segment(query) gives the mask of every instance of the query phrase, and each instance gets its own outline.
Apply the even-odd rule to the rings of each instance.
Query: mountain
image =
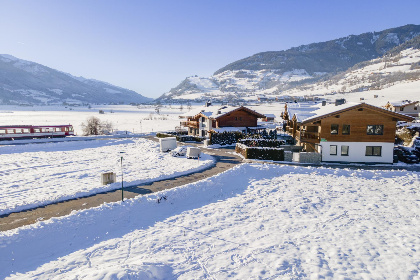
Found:
[[[86,79],[82,77],[76,77],[33,62],[19,59],[10,55],[0,55],[0,104],[63,104],[110,103],[140,103],[153,101],[152,99],[143,96],[135,92],[103,82],[91,79]]]
[[[408,25],[400,27],[393,28],[378,32],[371,32],[358,35],[353,35],[325,42],[304,45],[283,51],[274,51],[259,53],[232,63],[218,70],[210,77],[188,77],[179,85],[163,95],[159,99],[163,101],[186,100],[202,101],[208,99],[238,100],[256,99],[258,95],[282,95],[286,91],[308,83],[315,83],[321,80],[328,79],[337,74],[347,70],[357,64],[387,55],[392,50],[399,52],[414,46],[420,42],[412,39],[420,36],[420,25]]]

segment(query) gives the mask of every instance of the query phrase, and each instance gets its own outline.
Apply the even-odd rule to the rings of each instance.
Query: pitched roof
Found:
[[[317,110],[310,113],[314,114],[300,121],[302,124],[318,121],[325,118],[343,113],[344,112],[352,110],[358,108],[364,108],[376,111],[379,113],[387,115],[402,121],[411,121],[415,118],[400,113],[392,112],[388,110],[379,107],[364,103],[347,103],[340,105],[336,106],[332,105],[324,106]]]
[[[293,115],[296,119],[296,121],[300,122],[305,119],[306,119],[315,115],[314,112],[319,109],[321,104],[308,104],[292,103],[288,106],[287,107],[287,111],[290,119],[294,118],[293,117]]]
[[[205,107],[205,109],[200,111],[198,114],[194,115],[194,117],[201,116],[202,116],[213,119],[218,119],[223,116],[224,116],[233,112],[243,110],[251,114],[256,116],[258,118],[265,118],[265,115],[259,113],[246,107],[242,106],[238,107],[228,106],[223,106],[221,107]]]
[[[406,101],[394,102],[389,102],[389,104],[390,104],[394,107],[403,107],[414,104],[419,103],[419,101],[415,101],[405,100]]]

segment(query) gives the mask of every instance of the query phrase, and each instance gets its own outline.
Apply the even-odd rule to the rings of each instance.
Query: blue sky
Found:
[[[0,54],[8,54],[78,76],[106,81],[115,85],[134,90],[142,95],[155,98],[175,87],[185,78],[192,75],[209,76],[222,67],[239,59],[264,51],[284,50],[299,45],[330,40],[349,35],[382,30],[409,24],[420,24],[420,0],[381,1],[357,0],[348,1],[282,0],[275,1],[219,0],[208,1],[194,0],[165,1],[155,0],[146,1],[68,0],[20,0],[8,1],[0,0]]]

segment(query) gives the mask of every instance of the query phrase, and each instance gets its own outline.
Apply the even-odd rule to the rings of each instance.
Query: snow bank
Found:
[[[419,217],[420,187],[418,173],[405,171],[355,170],[251,164],[244,164],[211,178],[181,187],[73,213],[69,216],[53,219],[0,234],[0,278],[17,279],[189,279],[257,279],[345,278],[408,279],[418,277],[420,256]]]

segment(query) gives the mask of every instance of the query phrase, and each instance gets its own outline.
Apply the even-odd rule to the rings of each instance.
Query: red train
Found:
[[[64,137],[74,135],[73,125],[55,125],[43,126],[21,125],[15,125],[13,126],[0,126],[0,140],[28,139],[29,138],[43,138]]]

